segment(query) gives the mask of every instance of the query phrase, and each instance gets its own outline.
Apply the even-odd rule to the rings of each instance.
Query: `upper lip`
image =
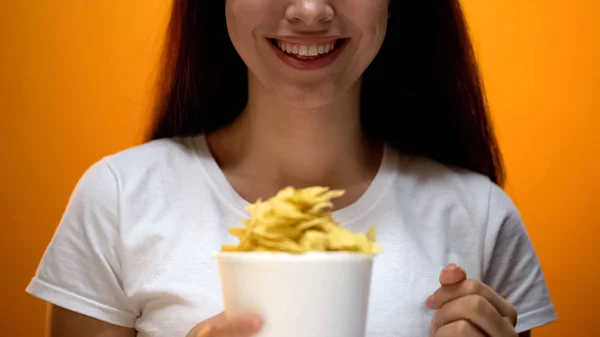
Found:
[[[323,36],[319,37],[315,36],[277,36],[273,37],[269,37],[270,39],[274,39],[282,42],[291,44],[312,45],[317,45],[335,42],[336,40],[343,39],[343,37],[335,36]]]

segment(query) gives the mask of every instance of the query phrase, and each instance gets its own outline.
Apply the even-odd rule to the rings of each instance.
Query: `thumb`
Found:
[[[466,280],[467,276],[463,268],[455,264],[449,264],[441,271],[439,280],[441,285],[443,286],[456,284]]]

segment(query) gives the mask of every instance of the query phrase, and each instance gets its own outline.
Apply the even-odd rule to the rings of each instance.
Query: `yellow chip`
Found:
[[[327,251],[329,239],[326,233],[320,231],[314,230],[307,230],[304,234],[300,240],[300,244],[302,248],[306,251]]]
[[[339,251],[358,252],[368,256],[381,252],[381,247],[376,244],[376,229],[372,227],[365,233],[354,233],[343,227],[333,218],[331,211],[333,204],[331,200],[344,194],[344,190],[331,190],[326,187],[316,186],[302,189],[288,187],[280,191],[273,197],[266,201],[259,200],[255,203],[246,207],[251,217],[243,221],[244,227],[238,228],[230,228],[228,232],[239,239],[239,245],[223,245],[221,251],[262,252],[282,252],[298,254],[314,251]]]

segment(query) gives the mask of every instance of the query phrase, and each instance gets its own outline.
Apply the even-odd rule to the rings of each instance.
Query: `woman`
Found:
[[[91,167],[81,179],[28,292],[53,304],[49,330],[52,337],[91,336],[251,336],[262,328],[261,317],[247,316],[227,320],[223,317],[218,274],[211,253],[232,239],[225,230],[247,216],[243,207],[250,201],[271,196],[284,187],[322,185],[347,190],[333,216],[355,232],[376,224],[385,252],[378,257],[374,272],[367,336],[372,337],[399,336],[527,336],[531,329],[556,319],[537,257],[515,206],[502,190],[503,174],[500,155],[487,114],[484,96],[460,6],[457,0],[418,1],[374,0],[175,0],[165,57],[164,86],[157,122],[150,142],[105,158]]]

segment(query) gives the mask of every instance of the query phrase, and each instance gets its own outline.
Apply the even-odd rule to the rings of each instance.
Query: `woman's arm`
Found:
[[[27,292],[53,305],[48,312],[48,320],[47,337],[113,337],[136,336],[133,329],[116,328],[118,326],[133,328],[141,311],[135,302],[128,297],[121,285],[127,282],[122,274],[121,237],[119,186],[115,172],[106,158],[88,169],[80,179],[71,195],[68,205],[37,270],[35,275],[27,288]]]
[[[48,320],[48,325],[46,335],[48,337],[135,337],[136,333],[135,329],[122,327],[108,323],[53,305],[49,305]]]

